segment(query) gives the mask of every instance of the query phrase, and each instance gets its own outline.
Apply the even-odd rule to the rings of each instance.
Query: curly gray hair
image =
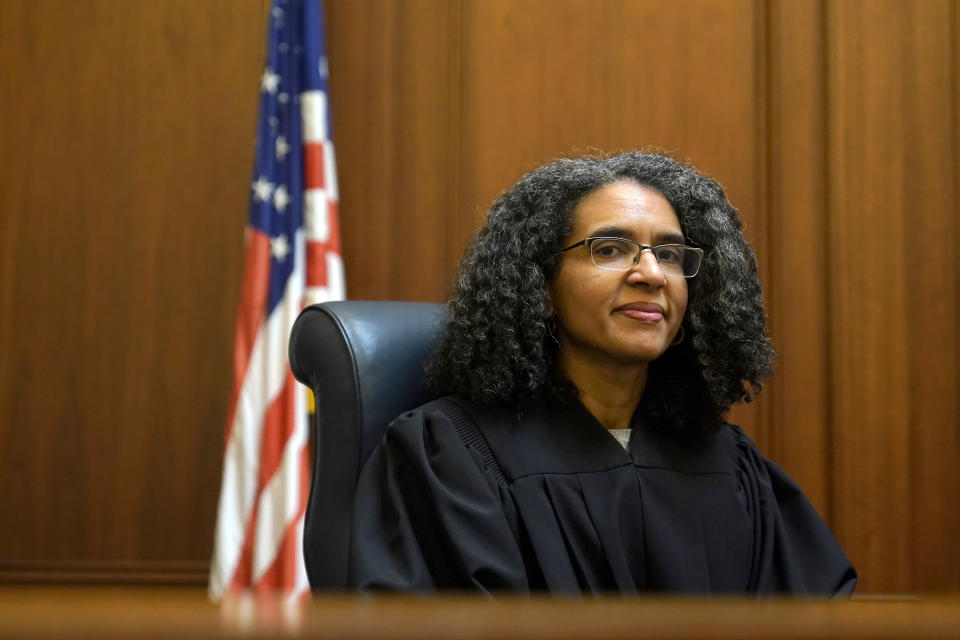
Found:
[[[454,296],[449,302],[449,322],[428,365],[428,381],[440,392],[458,395],[479,405],[502,404],[515,408],[519,413],[546,393],[563,398],[576,391],[554,371],[555,347],[547,322],[549,303],[546,286],[558,268],[561,249],[571,230],[574,208],[587,193],[612,182],[627,179],[658,190],[673,206],[687,242],[706,252],[699,274],[689,281],[689,301],[683,324],[686,339],[652,363],[643,402],[645,418],[675,433],[706,434],[715,429],[730,406],[759,392],[763,381],[771,375],[775,351],[766,333],[762,292],[754,253],[741,231],[741,221],[719,184],[692,167],[655,153],[630,152],[615,156],[562,159],[540,167],[522,177],[493,203],[485,224],[474,237],[462,260]]]

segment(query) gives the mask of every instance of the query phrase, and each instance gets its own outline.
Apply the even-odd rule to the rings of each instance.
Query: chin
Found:
[[[627,339],[620,341],[619,349],[616,350],[629,357],[641,359],[648,361],[653,360],[659,357],[668,349],[670,345],[666,335],[648,335],[641,336],[631,336],[632,339]]]
[[[619,351],[617,359],[625,363],[648,363],[653,361],[662,356],[666,351],[669,345],[660,344],[658,345],[636,345]]]

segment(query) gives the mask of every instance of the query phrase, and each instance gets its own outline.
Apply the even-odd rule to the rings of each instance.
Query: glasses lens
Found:
[[[661,245],[652,249],[657,260],[662,270],[672,274],[679,274],[683,273],[685,261],[685,247],[681,245]]]
[[[702,254],[695,249],[687,246],[670,244],[657,246],[652,249],[661,268],[665,272],[686,277],[692,277],[696,275],[700,265]]]
[[[698,273],[702,259],[702,252],[693,249],[684,247],[683,266],[683,275],[688,278],[694,276]]]
[[[638,246],[625,240],[614,238],[596,238],[590,244],[591,255],[595,265],[601,268],[612,269],[628,269],[634,264]]]

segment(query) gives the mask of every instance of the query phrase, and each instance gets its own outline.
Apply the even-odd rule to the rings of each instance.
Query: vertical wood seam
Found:
[[[770,49],[771,45],[770,30],[770,0],[756,0],[754,10],[755,51],[754,70],[755,92],[759,114],[756,119],[755,146],[756,161],[755,202],[764,220],[763,230],[765,247],[762,273],[766,273],[766,282],[774,282],[772,256],[774,244],[771,185],[771,103],[772,81],[770,74]],[[763,435],[763,444],[769,455],[779,453],[777,445],[779,441],[775,424],[777,398],[775,393],[761,404],[758,417],[762,423],[757,433]],[[770,332],[769,320],[775,315],[771,312],[775,308],[774,287],[767,289],[767,302],[770,306],[766,320],[768,336]],[[771,385],[766,385],[767,392],[772,391]]]
[[[906,20],[900,22],[902,47],[897,60],[899,67],[895,72],[904,79],[904,86],[913,75],[912,56],[919,57],[918,44],[914,36],[918,21],[916,8],[912,6],[907,10]],[[905,86],[902,90],[902,111],[903,127],[900,143],[908,158],[899,177],[903,194],[909,194],[911,177],[909,169],[909,156],[913,131],[911,120],[921,114],[916,102],[916,93],[921,90],[909,91]],[[907,495],[922,498],[921,483],[918,472],[918,444],[914,438],[908,438],[905,455],[907,468],[906,473]],[[916,403],[909,388],[913,383],[911,377],[917,357],[913,349],[908,349],[904,363],[907,371],[906,416],[911,425],[916,425]],[[920,510],[915,500],[911,500],[907,511],[910,515],[905,524],[908,540],[918,540],[916,518]],[[911,308],[916,291],[910,284],[911,277],[905,272],[901,274],[903,290],[903,302],[907,308]],[[909,591],[917,591],[914,549],[910,549],[907,575],[901,577],[907,582]],[[905,201],[900,212],[900,230],[904,238],[909,238],[912,228],[908,205]],[[911,344],[909,330],[905,324],[900,340],[905,344]]]
[[[765,43],[764,52],[767,61],[764,67],[764,77],[766,98],[765,166],[765,195],[763,202],[767,224],[767,281],[770,285],[766,292],[767,316],[767,330],[772,339],[774,330],[782,336],[782,325],[776,326],[781,317],[782,296],[779,281],[779,262],[772,257],[778,255],[782,233],[780,219],[774,212],[779,209],[780,203],[779,162],[776,150],[780,148],[780,102],[774,69],[780,59],[777,47],[781,44],[775,31],[775,21],[774,14],[778,9],[772,0],[765,0],[763,27]],[[771,443],[769,449],[771,456],[777,460],[783,455],[783,438],[784,412],[782,402],[783,394],[779,394],[776,385],[767,385],[769,403],[767,420],[771,426]],[[777,366],[775,361],[775,375]]]
[[[448,122],[447,164],[448,170],[446,182],[448,189],[446,196],[447,210],[444,218],[447,247],[447,265],[452,271],[447,283],[444,298],[452,297],[459,263],[460,246],[458,221],[463,217],[461,195],[464,179],[461,169],[462,139],[464,126],[462,106],[466,89],[464,82],[464,47],[462,42],[466,9],[462,0],[458,0],[450,6],[448,55],[451,65],[448,71]]]
[[[952,135],[951,172],[953,177],[951,195],[953,201],[954,217],[953,247],[955,266],[955,292],[960,291],[960,225],[955,221],[960,220],[960,179],[957,174],[960,169],[960,77],[960,48],[957,43],[957,39],[960,35],[958,20],[958,13],[960,13],[960,0],[955,0],[949,5],[950,63],[951,67],[950,82],[951,131]],[[960,589],[960,553],[955,559],[956,565],[953,569],[953,589]],[[954,299],[955,335],[960,335],[960,314],[956,311],[960,304]],[[955,348],[956,372],[960,373],[960,341]],[[960,398],[960,374],[955,380],[955,397]],[[958,445],[954,459],[960,459],[960,438],[955,438]]]
[[[833,119],[831,115],[831,96],[830,67],[832,48],[830,18],[826,0],[818,0],[818,37],[821,43],[820,73],[822,109],[822,160],[821,165],[823,192],[820,215],[821,237],[825,250],[824,274],[831,274],[832,236],[829,226],[831,218],[830,213],[834,195],[834,190],[830,177]],[[836,480],[838,476],[835,467],[837,456],[836,450],[838,434],[835,421],[834,372],[835,365],[833,331],[833,313],[826,315],[826,324],[823,337],[824,367],[824,380],[823,387],[826,428],[825,449],[826,491],[827,512],[824,517],[833,530],[836,526]],[[830,306],[834,294],[831,277],[824,279],[824,298]]]
[[[414,10],[398,1],[392,2],[389,9],[391,34],[389,45],[390,55],[386,63],[389,69],[390,94],[387,100],[386,119],[390,140],[388,165],[391,171],[389,181],[394,202],[405,192],[404,174],[398,165],[405,160],[399,150],[405,148],[406,138],[404,127],[407,108],[405,102],[408,98],[403,86],[403,76],[408,70],[407,63],[409,59],[404,41],[410,36],[404,20],[406,13]],[[403,291],[403,284],[407,276],[399,269],[387,268],[387,275],[389,290],[388,299],[395,299],[396,291]],[[398,237],[406,221],[403,212],[398,213],[393,206],[389,215],[390,239]],[[392,248],[387,252],[391,259],[396,259],[400,256]]]

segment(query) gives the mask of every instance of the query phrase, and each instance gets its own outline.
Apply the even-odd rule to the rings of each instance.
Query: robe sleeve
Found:
[[[857,583],[857,573],[832,533],[798,486],[778,465],[762,456],[756,446],[740,429],[734,427],[739,453],[738,474],[747,509],[752,515],[755,540],[751,574],[751,590],[760,593],[788,593],[794,595],[849,596]]]
[[[392,424],[360,474],[355,498],[348,579],[351,587],[364,590],[429,591],[439,590],[528,591],[523,562],[496,488],[446,416],[440,410],[420,409],[400,415]]]

